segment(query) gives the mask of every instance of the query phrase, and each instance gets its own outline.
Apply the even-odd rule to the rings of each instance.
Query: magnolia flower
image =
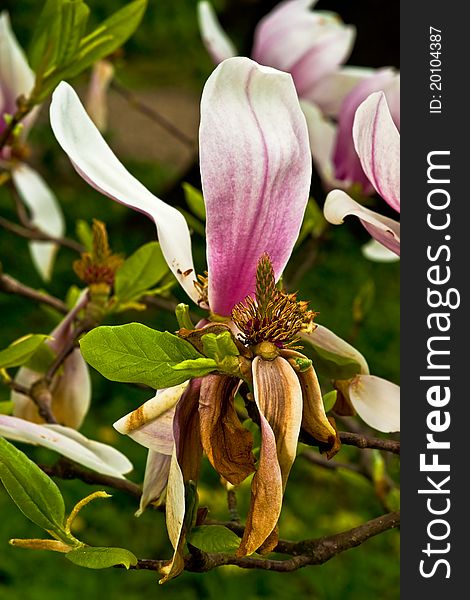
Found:
[[[360,81],[371,74],[373,70],[354,67],[337,68],[349,58],[355,37],[355,27],[348,25],[344,25],[336,14],[330,12],[309,10],[316,4],[316,0],[289,0],[282,2],[260,21],[255,30],[251,57],[258,63],[291,73],[300,98],[312,101],[326,113],[335,115],[345,95]],[[209,53],[216,64],[230,57],[237,55],[236,49],[221,27],[210,3],[205,1],[198,4],[199,23],[203,41]]]
[[[261,452],[252,486],[252,503],[239,555],[251,554],[262,545],[266,552],[276,545],[276,528],[287,478],[293,461],[301,425],[328,448],[334,446],[336,433],[324,412],[320,388],[311,362],[291,348],[301,330],[310,330],[313,313],[293,296],[279,291],[275,286],[289,258],[301,226],[310,186],[311,166],[307,129],[291,76],[244,58],[232,58],[221,63],[205,84],[201,102],[200,147],[201,176],[207,216],[206,224],[208,277],[195,283],[188,226],[178,211],[155,197],[124,169],[93,125],[70,86],[62,82],[54,93],[51,108],[51,124],[55,135],[80,175],[99,191],[150,216],[155,221],[163,253],[174,274],[193,300],[209,305],[212,317],[218,322],[193,331],[188,339],[193,344],[208,331],[229,332],[236,326],[243,341],[231,338],[244,361],[246,379],[253,382],[252,400],[259,413],[262,438]],[[182,549],[189,526],[188,491],[197,478],[203,449],[218,472],[230,483],[238,484],[255,470],[251,434],[240,424],[233,402],[241,378],[222,374],[212,374],[157,393],[153,399],[115,424],[116,428],[150,449],[141,511],[150,500],[161,497],[166,485],[167,528],[175,553],[165,572],[164,581],[183,569]]]
[[[50,386],[52,398],[51,410],[60,423],[74,429],[80,429],[89,408],[91,397],[91,384],[88,367],[81,354],[79,348],[75,348],[64,360],[61,369],[57,371],[52,380]],[[64,349],[69,342],[73,331],[74,322],[79,312],[87,303],[87,290],[80,297],[75,306],[64,318],[50,334],[50,339],[46,341],[46,345],[57,355]],[[39,415],[38,408],[31,398],[16,391],[12,391],[13,415],[34,423],[43,423],[44,419]],[[29,389],[35,382],[40,380],[45,375],[26,367],[21,367],[15,378],[16,383]]]
[[[325,117],[315,105],[309,102],[303,102],[302,107],[306,116],[309,131],[311,152],[315,165],[324,185],[327,190],[338,188],[347,190],[353,186],[360,186],[360,190],[363,195],[369,195],[375,192],[373,185],[361,163],[355,148],[355,143],[353,139],[353,127],[354,117],[359,106],[372,92],[383,91],[391,108],[393,121],[399,128],[400,116],[400,76],[394,69],[381,69],[374,74],[364,79],[353,88],[345,98],[342,103],[335,122]]]
[[[387,203],[399,213],[400,207],[400,136],[389,109],[384,92],[374,92],[358,108],[355,115],[353,129],[353,137],[356,151],[364,171],[374,188]],[[324,208],[324,213],[327,220],[335,224],[341,224],[346,215],[353,215],[359,218],[366,229],[377,241],[397,255],[400,255],[400,224],[392,219],[383,216],[362,206],[341,190],[333,190],[327,197]]]
[[[37,107],[22,122],[18,143],[15,147],[5,146],[0,152],[0,167],[9,170],[14,184],[22,200],[30,212],[30,220],[31,224],[50,236],[59,237],[64,234],[64,219],[55,197],[41,176],[22,161],[22,151],[18,146],[23,143],[38,114]],[[35,76],[28,64],[26,58],[11,29],[9,18],[7,12],[1,12],[0,17],[0,137],[7,127],[6,117],[15,113],[17,108],[16,101],[22,95],[27,96],[34,86]],[[57,245],[50,242],[34,241],[29,243],[33,262],[41,275],[46,281],[50,278]]]

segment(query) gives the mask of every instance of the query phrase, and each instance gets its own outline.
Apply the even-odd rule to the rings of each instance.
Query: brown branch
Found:
[[[39,303],[46,304],[63,314],[67,314],[68,310],[67,306],[59,299],[46,293],[40,292],[23,284],[17,280],[8,275],[0,273],[0,290],[6,293],[19,295]]]
[[[137,96],[115,80],[110,83],[111,88],[115,91],[122,97],[136,110],[150,119],[164,129],[183,144],[187,147],[194,151],[196,147],[196,142],[177,127],[171,122],[153,108],[138,99]]]
[[[345,551],[360,545],[372,537],[399,526],[400,520],[399,512],[392,512],[371,520],[359,526],[343,532],[329,536],[297,542],[282,542],[275,548],[274,552],[284,552],[288,549],[293,557],[287,560],[276,560],[248,557],[238,557],[234,554],[218,553],[206,553],[190,545],[191,554],[185,558],[185,570],[196,572],[206,572],[221,566],[232,565],[247,569],[259,569],[280,572],[291,572],[306,566],[323,564],[335,556]],[[141,569],[158,571],[168,561],[158,560],[141,559],[132,569],[140,570]]]
[[[52,236],[42,231],[30,223],[27,225],[19,225],[8,220],[0,216],[0,226],[14,234],[33,241],[47,241],[55,243],[61,246],[66,247],[81,254],[85,250],[84,246],[74,240],[68,238]]]
[[[341,431],[339,434],[342,444],[355,446],[362,449],[367,448],[371,448],[391,452],[400,455],[400,442],[395,440],[385,439],[367,436],[362,434],[358,434],[354,433]]]

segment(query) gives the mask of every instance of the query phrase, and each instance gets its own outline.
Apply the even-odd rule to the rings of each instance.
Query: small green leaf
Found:
[[[352,358],[338,355],[331,352],[323,348],[306,343],[304,349],[312,359],[316,371],[329,378],[334,380],[349,379],[361,372],[361,365]],[[306,342],[305,337],[302,342]]]
[[[72,0],[63,3],[62,7],[60,35],[57,46],[56,61],[57,65],[64,65],[69,63],[74,58],[84,34],[90,11],[87,5],[81,0]]]
[[[5,349],[0,352],[0,368],[5,369],[20,366],[26,363],[34,354],[47,337],[49,336],[40,334],[30,334],[18,339]]]
[[[323,401],[325,413],[331,410],[334,406],[336,402],[337,398],[337,392],[336,390],[332,390],[323,396]]]
[[[50,65],[54,64],[57,52],[58,41],[60,37],[60,32],[62,16],[62,7],[67,0],[47,0],[42,10],[37,19],[29,50],[29,59],[32,69],[37,73],[39,69],[44,72]]]
[[[177,385],[188,379],[188,372],[184,370],[177,371],[171,368],[184,361],[204,358],[190,343],[167,332],[161,332],[154,330],[139,323],[131,323],[126,325],[116,326],[105,326],[96,328],[83,337],[80,343],[81,350],[85,360],[105,377],[113,381],[145,384],[156,389]]]
[[[56,353],[45,343],[43,342],[34,353],[31,357],[25,364],[26,367],[38,373],[45,373],[52,363],[56,357]]]
[[[56,484],[33,462],[22,452],[4,439],[0,437],[0,478],[6,490],[23,514],[35,524],[48,531],[53,531],[63,538],[66,535],[64,531],[65,510],[63,498]]]
[[[119,548],[97,547],[83,547],[72,550],[65,555],[71,562],[79,566],[94,569],[102,569],[112,567],[116,565],[124,565],[126,569],[136,565],[138,560],[134,554],[127,549]]]
[[[186,379],[191,378],[197,377],[201,377],[217,369],[217,365],[216,361],[210,358],[204,358],[206,357],[193,360],[189,360],[183,361],[177,364],[172,367],[175,371],[182,372],[186,373]]]
[[[158,242],[150,242],[141,247],[125,261],[116,273],[115,286],[115,293],[120,302],[128,302],[138,298],[145,292],[161,280],[168,271],[168,267],[161,250]]]
[[[188,304],[181,303],[176,306],[175,313],[178,323],[180,328],[185,328],[189,330],[193,330],[196,329],[191,319]]]
[[[206,219],[206,214],[205,205],[203,197],[202,192],[190,184],[185,181],[182,185],[184,192],[186,202],[188,206],[194,215],[204,222]]]
[[[231,334],[228,330],[219,334],[211,333],[202,336],[201,340],[203,345],[204,353],[209,357],[220,363],[228,356],[237,356],[240,354],[238,349],[232,338]]]
[[[197,527],[193,529],[189,540],[190,544],[208,553],[223,552],[232,553],[236,551],[240,544],[240,538],[233,532],[224,526],[216,525],[206,525]]]

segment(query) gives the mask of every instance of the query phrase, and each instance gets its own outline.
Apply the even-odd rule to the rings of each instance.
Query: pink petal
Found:
[[[363,170],[355,149],[352,134],[353,124],[356,111],[360,104],[373,92],[383,90],[391,86],[394,90],[396,82],[399,78],[395,70],[387,68],[379,70],[373,75],[364,79],[347,95],[341,107],[338,123],[338,134],[334,157],[334,161],[336,169],[336,177],[341,180],[359,183],[363,186],[363,193],[368,194],[373,193],[374,189]]]
[[[353,128],[353,135],[355,147],[363,169],[369,180],[377,191],[392,208],[399,212],[400,208],[400,135],[393,121],[388,106],[384,92],[377,92],[372,94],[363,102],[356,111]]]
[[[324,207],[324,213],[325,217],[330,223],[337,224],[341,224],[346,216],[351,215],[358,217],[371,236],[393,252],[400,256],[400,224],[392,219],[383,216],[362,206],[345,193],[339,190],[334,190],[328,194]]]
[[[202,38],[207,50],[212,58],[215,64],[218,64],[224,60],[231,57],[236,56],[237,52],[231,41],[222,28],[218,20],[214,10],[210,2],[203,1],[198,3],[198,20]]]
[[[307,128],[290,75],[260,66],[246,58],[230,58],[219,65],[206,83],[201,102],[200,151],[201,175],[207,214],[207,256],[209,271],[209,302],[212,311],[224,315],[229,315],[233,306],[254,291],[256,267],[261,255],[267,251],[273,264],[276,278],[280,276],[289,258],[299,232],[309,193],[311,165]]]
[[[400,431],[400,386],[379,377],[368,375],[359,375],[352,380],[349,387],[349,397],[356,411],[363,420],[372,427],[380,431],[388,433]]]
[[[145,214],[155,221],[162,251],[170,269],[192,300],[198,301],[198,294],[194,287],[194,268],[192,259],[190,235],[185,219],[179,211],[163,202],[152,194],[126,170],[113,153],[85,111],[76,93],[67,83],[61,82],[54,92],[50,110],[51,126],[58,141],[69,157],[78,173],[91,185],[100,192],[117,201]]]

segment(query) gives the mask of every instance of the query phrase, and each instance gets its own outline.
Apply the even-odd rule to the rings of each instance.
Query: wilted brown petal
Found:
[[[281,511],[283,493],[291,467],[295,458],[302,414],[302,391],[296,374],[287,361],[280,357],[272,361],[266,361],[257,356],[253,362],[254,395],[260,414],[261,434],[262,438],[259,465],[257,472],[253,479],[251,491],[251,503],[244,534],[238,552],[239,556],[248,555],[257,550],[273,532]]]
[[[321,390],[316,373],[312,365],[306,371],[296,372],[302,389],[303,403],[302,428],[317,440],[325,444],[333,444],[336,436],[335,430],[329,422],[325,412],[324,407]],[[305,359],[305,356],[297,352],[283,349],[282,354],[285,358],[298,358]]]
[[[176,406],[173,427],[175,446],[171,461],[168,480],[166,508],[166,519],[168,534],[174,550],[172,560],[160,570],[164,576],[160,581],[161,584],[178,575],[184,569],[183,549],[187,532],[184,524],[185,514],[185,482],[198,480],[202,450],[198,408],[201,379],[192,379]]]
[[[255,459],[252,453],[253,439],[252,434],[241,425],[234,406],[234,398],[239,381],[235,378],[223,375],[211,374],[203,378],[200,391],[199,406],[201,437],[203,447],[211,463],[220,475],[234,485],[238,485],[255,470]]]

